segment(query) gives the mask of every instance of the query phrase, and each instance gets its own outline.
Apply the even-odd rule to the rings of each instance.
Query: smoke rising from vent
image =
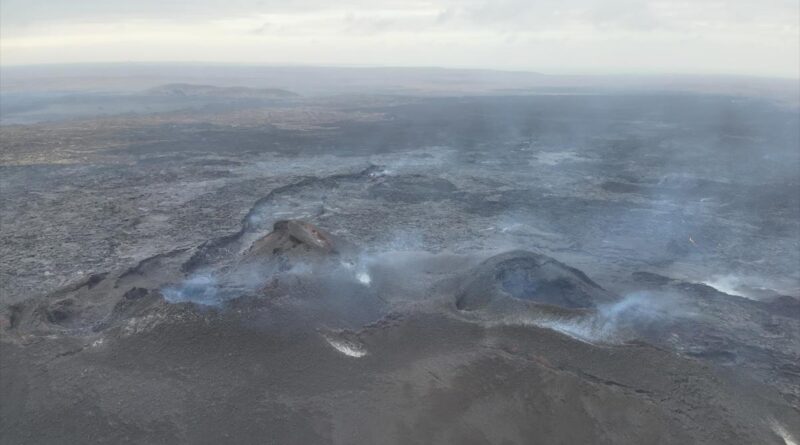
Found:
[[[166,301],[173,303],[191,302],[196,304],[210,306],[219,304],[218,294],[217,281],[214,277],[208,274],[199,274],[190,277],[180,285],[176,286],[169,286],[162,289],[162,293]]]
[[[642,328],[652,329],[653,327],[662,326],[681,319],[699,316],[696,312],[684,309],[685,305],[677,295],[658,292],[634,292],[614,303],[599,305],[592,314],[569,317],[527,316],[515,316],[506,318],[506,323],[513,324],[533,325],[551,329],[588,343],[620,343],[635,337],[637,329]]]

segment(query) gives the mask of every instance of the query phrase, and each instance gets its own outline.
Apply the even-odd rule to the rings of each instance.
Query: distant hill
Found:
[[[5,95],[23,93],[39,94],[91,93],[140,93],[150,91],[154,94],[197,96],[291,98],[293,91],[303,96],[358,95],[370,94],[420,96],[513,95],[620,93],[644,94],[659,93],[696,93],[773,100],[795,107],[800,105],[800,85],[796,78],[765,78],[744,76],[656,74],[644,75],[558,75],[532,72],[414,67],[254,66],[192,63],[119,63],[111,64],[34,65],[26,66],[0,66],[0,94]],[[276,85],[290,91],[272,89]],[[216,87],[208,85],[227,85],[227,87]]]
[[[179,83],[173,83],[152,88],[146,91],[147,94],[161,96],[192,97],[220,97],[243,98],[272,99],[283,99],[297,97],[300,96],[293,92],[281,89],[269,89],[240,87],[221,87],[210,85],[203,85]]]

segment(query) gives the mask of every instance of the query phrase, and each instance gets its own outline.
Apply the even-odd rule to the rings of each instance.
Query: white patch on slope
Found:
[[[356,358],[360,358],[367,355],[367,351],[360,345],[353,342],[328,336],[323,336],[328,343],[330,345],[339,352],[347,356]]]
[[[800,445],[794,437],[778,422],[773,420],[771,424],[773,431],[783,439],[785,445]]]

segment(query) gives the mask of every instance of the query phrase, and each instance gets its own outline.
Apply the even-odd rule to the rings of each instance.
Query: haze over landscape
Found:
[[[796,1],[477,1],[229,1],[0,0],[0,444],[130,443],[135,444],[799,444],[800,427],[800,6]]]

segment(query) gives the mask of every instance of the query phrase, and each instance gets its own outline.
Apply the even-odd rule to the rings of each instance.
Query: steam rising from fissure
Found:
[[[505,322],[511,324],[532,325],[552,329],[579,340],[590,343],[618,343],[634,338],[638,329],[654,329],[682,319],[697,317],[698,313],[687,309],[679,296],[661,292],[642,291],[629,294],[617,302],[599,305],[592,313],[586,315],[568,316],[526,315],[522,314],[506,317]]]

